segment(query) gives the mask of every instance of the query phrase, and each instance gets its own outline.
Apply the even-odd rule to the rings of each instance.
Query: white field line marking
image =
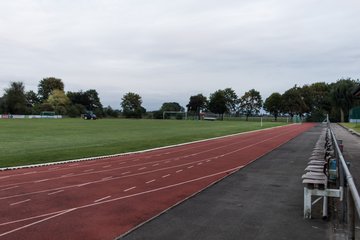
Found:
[[[6,176],[0,177],[0,179],[10,178],[9,177],[11,176],[9,175],[10,176]]]
[[[204,163],[200,162],[198,163],[196,164],[198,165],[202,165]]]
[[[145,183],[147,184],[157,181],[154,179],[150,180]]]
[[[150,193],[161,191],[167,189],[176,187],[190,183],[203,180],[204,179],[209,178],[226,173],[232,173],[244,167],[244,165],[242,165],[235,168],[230,169],[209,175],[193,179],[178,183],[158,188],[153,189],[146,191],[120,197],[99,202],[81,206],[74,208],[68,209],[61,211],[42,215],[29,218],[21,219],[9,222],[4,223],[0,223],[0,226],[23,221],[31,219],[39,218],[39,217],[52,215],[53,214],[57,214],[52,216],[32,223],[12,230],[1,234],[0,237],[7,235],[40,223],[51,219],[65,214],[76,210],[87,208],[95,206],[113,202],[142,195],[144,195]]]
[[[100,199],[94,201],[94,203],[96,203],[107,199],[111,197],[112,196],[107,196],[105,197],[104,197]]]
[[[132,190],[136,188],[136,186],[129,188],[124,190],[124,192],[126,192]]]
[[[181,170],[177,170],[176,173],[179,173],[183,171],[182,168]]]
[[[103,168],[108,168],[112,166],[113,165],[105,165],[107,166],[103,166]]]
[[[28,221],[34,219],[48,216],[57,214],[61,212],[64,212],[64,210],[60,210],[62,211],[52,212],[54,213],[49,213],[45,214],[32,217],[21,219],[13,221],[2,223],[1,222],[0,226],[3,226],[12,224],[21,222],[26,221]]]
[[[163,176],[161,177],[164,178],[171,176],[170,175],[172,174],[167,174]]]
[[[38,180],[34,181],[34,183],[38,183],[48,181],[51,179],[40,179],[42,180]]]
[[[76,187],[88,185],[93,183],[97,183],[100,181],[94,181],[89,183],[81,184],[71,185],[58,188],[52,189],[43,190],[34,192],[15,195],[10,196],[0,197],[0,200],[12,198],[21,196],[25,196],[35,194],[47,192]],[[135,173],[130,175],[124,176],[125,177],[134,177],[132,176],[142,175],[155,172],[176,168],[192,164],[206,160],[207,159],[200,159],[202,160],[195,161],[174,166],[167,167],[149,171],[139,173]],[[244,147],[227,153],[228,154],[232,154],[241,150],[252,147],[259,144],[281,136],[288,133],[288,132],[284,132],[286,133],[280,134],[278,135],[250,145]],[[123,177],[116,177],[110,180],[115,180]],[[108,171],[109,170],[106,170],[102,171],[94,172],[91,174],[95,173]],[[210,158],[206,158],[209,159],[215,159],[218,157],[212,157]],[[290,133],[298,130],[296,129],[292,131],[289,131]],[[284,143],[280,143],[277,147],[282,145]],[[190,166],[187,168],[191,168],[195,166]],[[85,175],[83,174],[78,174],[81,175]],[[256,160],[255,158],[254,161]],[[112,171],[114,170],[113,168]]]
[[[145,167],[141,167],[143,168],[139,168],[138,170],[143,170],[147,168]]]
[[[89,169],[87,170],[82,171],[84,172],[89,172],[95,170],[93,169]]]
[[[48,195],[52,195],[62,192],[64,192],[64,190],[60,190],[55,192],[49,193],[48,194]]]
[[[31,201],[31,199],[27,199],[22,201],[21,201],[9,204],[11,206],[17,205],[20,204],[30,201]]]
[[[209,159],[207,160],[205,161],[207,162],[211,162],[211,160]]]
[[[121,173],[121,175],[130,174],[132,172],[126,171],[128,172]]]
[[[1,189],[0,191],[4,191],[16,188],[20,187],[18,186],[12,186],[14,187],[4,188],[6,189]]]

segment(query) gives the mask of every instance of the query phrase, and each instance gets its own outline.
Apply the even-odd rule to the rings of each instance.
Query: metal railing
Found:
[[[359,218],[360,216],[360,198],[353,178],[349,170],[347,162],[346,162],[341,150],[337,139],[331,127],[329,119],[328,121],[328,126],[330,130],[331,136],[335,150],[336,157],[339,161],[338,165],[339,169],[340,181],[340,186],[344,188],[344,194],[346,194],[344,199],[346,200],[344,210],[343,216],[346,217],[345,222],[348,227],[348,239],[355,239],[355,209]]]

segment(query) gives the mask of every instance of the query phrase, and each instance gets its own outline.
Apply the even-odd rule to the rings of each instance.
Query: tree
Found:
[[[273,115],[275,119],[276,122],[277,120],[277,118],[281,111],[282,107],[282,97],[280,93],[274,92],[276,93],[272,93],[265,101],[264,106],[263,106],[265,110]]]
[[[123,96],[121,104],[123,111],[123,113],[126,118],[141,118],[142,116],[142,114],[146,113],[146,109],[141,106],[142,102],[142,100],[141,96],[135,93],[129,92]]]
[[[161,112],[168,111],[181,111],[183,112],[185,110],[179,103],[175,102],[167,102],[163,103],[160,109]]]
[[[355,99],[352,93],[355,88],[359,83],[359,82],[349,78],[347,79],[342,79],[338,80],[335,84],[332,85],[331,94],[332,102],[336,109],[340,110],[340,122],[344,122],[348,116],[349,111],[353,105],[355,101]]]
[[[206,97],[201,94],[199,94],[190,97],[189,102],[186,106],[188,110],[188,112],[193,112],[197,114],[199,120],[200,118],[200,112],[206,109],[207,104],[208,102]]]
[[[11,82],[9,88],[5,89],[5,93],[3,97],[3,107],[4,112],[10,113],[13,114],[25,114],[27,109],[26,104],[25,88],[22,82]]]
[[[37,104],[41,103],[40,102],[40,101],[37,95],[34,91],[31,90],[25,93],[25,94],[27,106],[32,108],[33,107]]]
[[[84,92],[83,91],[75,92],[67,92],[67,95],[73,105],[79,104],[84,106],[84,108],[88,111],[92,111],[99,117],[103,115],[103,108],[100,99],[96,90],[95,89],[91,89]]]
[[[310,117],[307,119],[310,121],[322,121],[325,119],[326,115],[331,113],[332,105],[331,107],[330,85],[324,82],[318,82],[310,85],[310,95],[312,104],[311,108]]]
[[[302,93],[300,88],[295,85],[294,87],[286,91],[285,92],[282,96],[283,113],[289,114],[292,118],[295,114],[299,114],[301,117],[304,113],[309,112],[309,107],[308,107],[303,99]]]
[[[236,110],[237,105],[238,101],[238,97],[234,90],[231,88],[227,88],[223,90],[225,98],[227,110],[227,112],[232,113],[230,112],[235,112]]]
[[[45,78],[42,80],[40,82],[38,86],[38,95],[40,99],[42,102],[46,101],[53,90],[57,89],[63,91],[64,91],[64,85],[61,79],[56,78],[52,77],[48,77],[50,78]]]
[[[61,114],[62,115],[66,114],[66,107],[70,104],[70,100],[69,99],[62,90],[54,89],[51,94],[48,98],[47,103],[49,103],[54,109],[57,114]]]
[[[252,89],[247,92],[239,99],[240,105],[240,109],[242,113],[246,115],[246,121],[247,121],[249,116],[259,113],[262,106],[262,99],[260,93],[254,89]]]
[[[224,113],[228,111],[227,104],[227,100],[225,94],[226,93],[222,90],[218,90],[216,91],[210,95],[209,101],[209,105],[208,106],[210,111],[214,113],[222,115],[221,116],[222,121]]]

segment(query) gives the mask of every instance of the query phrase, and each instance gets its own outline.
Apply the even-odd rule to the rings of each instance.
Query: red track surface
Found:
[[[293,125],[202,142],[143,153],[92,161],[0,172],[0,239],[88,239],[113,239],[206,187],[248,164],[312,127],[313,123],[312,124]]]

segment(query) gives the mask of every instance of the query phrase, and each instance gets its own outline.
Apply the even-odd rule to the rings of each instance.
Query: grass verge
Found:
[[[275,122],[264,122],[262,128],[259,122],[221,121],[187,121],[165,120],[137,120],[115,119],[105,119],[93,121],[87,121],[79,119],[0,119],[0,167],[6,167],[42,163],[121,153],[141,150],[198,140],[230,134],[277,126],[286,124]]]

